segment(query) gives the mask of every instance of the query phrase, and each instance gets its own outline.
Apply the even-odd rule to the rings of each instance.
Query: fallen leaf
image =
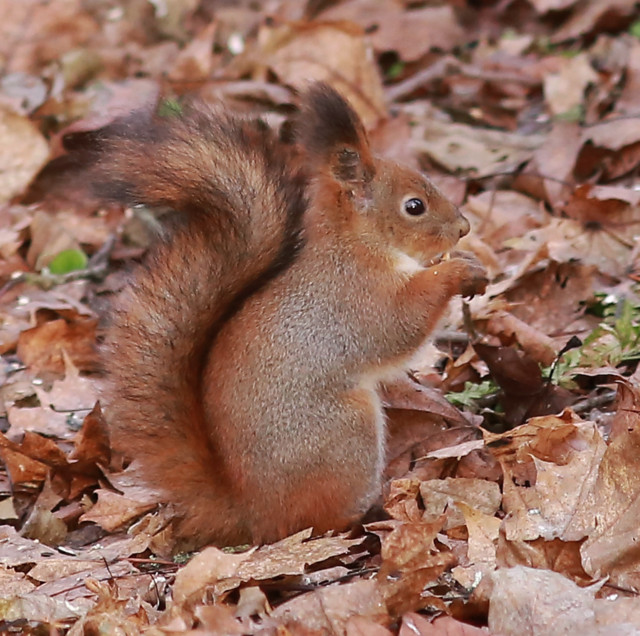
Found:
[[[5,203],[24,191],[48,158],[49,152],[48,145],[44,138],[34,125],[26,118],[10,111],[0,105],[0,203]]]
[[[368,47],[361,30],[354,25],[346,22],[327,23],[291,24],[273,27],[263,27],[258,38],[260,46],[258,55],[261,64],[265,61],[286,83],[302,89],[312,80],[326,81],[347,98],[367,126],[371,127],[387,113],[379,74],[368,52]],[[332,69],[340,69],[338,74]]]
[[[596,426],[586,422],[581,424],[572,444],[576,450],[565,465],[559,465],[533,457],[537,475],[535,485],[519,486],[513,483],[509,469],[506,469],[502,506],[507,515],[503,522],[507,540],[532,540],[542,537],[548,540],[560,538],[566,541],[576,541],[590,535],[596,527],[590,497],[606,447]]]
[[[347,20],[357,23],[368,33],[375,49],[380,52],[395,51],[402,60],[409,62],[415,61],[433,49],[450,50],[456,46],[465,44],[470,38],[468,33],[461,27],[452,6],[430,6],[409,10],[395,4],[381,2],[374,5],[365,1],[352,0],[329,8],[321,14],[324,20]]]
[[[640,510],[640,474],[635,468],[640,448],[640,422],[636,414],[640,411],[640,396],[637,388],[622,382],[619,391],[617,418],[622,418],[624,424],[614,425],[617,434],[611,441],[602,458],[596,480],[591,492],[595,525],[581,549],[585,570],[595,578],[607,576],[616,584],[632,588],[640,584],[638,573],[639,556],[637,547],[640,536],[637,520]]]
[[[438,165],[454,173],[461,171],[477,178],[513,171],[521,164],[530,159],[535,151],[543,143],[544,137],[537,135],[523,135],[473,127],[462,124],[431,120],[416,128],[412,144],[416,151],[425,153]]]
[[[108,490],[101,489],[96,492],[98,499],[97,503],[92,506],[91,509],[82,516],[81,521],[91,521],[99,525],[107,531],[112,532],[124,526],[133,519],[152,509],[154,505],[129,499],[128,498]]]
[[[574,57],[564,59],[559,73],[549,73],[544,80],[544,93],[546,101],[552,114],[559,115],[573,111],[581,106],[583,99],[584,93],[589,84],[595,83],[598,78],[590,63],[589,57],[584,52]]]
[[[558,573],[518,566],[513,568],[497,570],[490,575],[493,585],[490,597],[488,622],[490,631],[499,634],[511,634],[522,633],[540,635],[548,633],[549,626],[553,624],[553,634],[570,636],[578,630],[588,633],[595,633],[591,630],[595,623],[595,613],[593,607],[596,588],[581,588]]]
[[[97,353],[95,347],[97,320],[91,318],[79,319],[69,322],[61,319],[50,321],[21,332],[18,339],[18,354],[24,363],[33,368],[36,373],[47,371],[64,372],[64,354],[68,355],[75,366],[83,370],[97,370]],[[90,409],[92,403],[83,405]]]
[[[494,515],[500,507],[501,495],[499,486],[495,483],[483,480],[457,477],[438,480],[424,481],[420,483],[420,493],[424,506],[423,521],[433,523],[442,515],[446,515],[444,530],[465,524],[464,511],[458,507],[459,502],[468,508],[489,515]]]
[[[400,627],[399,636],[492,636],[487,630],[463,623],[449,616],[443,616],[435,618],[432,622],[424,616],[411,612],[403,616],[402,623]]]
[[[336,585],[325,588],[320,588],[312,593],[301,596],[287,602],[277,608],[272,615],[290,629],[295,631],[296,627],[301,626],[308,630],[316,630],[323,633],[345,633],[349,619],[354,616],[360,616],[382,625],[388,624],[389,619],[375,579],[355,581],[344,585]]]
[[[455,565],[456,557],[450,552],[439,550],[435,544],[436,535],[441,529],[445,520],[443,515],[436,523],[404,523],[399,525],[384,539],[381,552],[382,562],[377,579],[389,613],[393,616],[400,616],[406,612],[422,609],[429,605],[430,599],[424,595],[425,586],[434,581],[447,569]]]

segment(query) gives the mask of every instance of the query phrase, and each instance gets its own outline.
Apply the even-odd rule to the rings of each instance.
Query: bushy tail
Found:
[[[229,527],[228,541],[237,540],[237,522],[225,508],[225,490],[216,451],[203,426],[201,379],[207,352],[218,327],[246,297],[294,258],[305,204],[303,178],[293,168],[286,147],[264,126],[197,105],[181,115],[165,119],[138,113],[109,127],[100,137],[96,157],[98,191],[104,196],[134,204],[167,207],[175,211],[166,232],[155,243],[142,266],[116,303],[107,336],[104,355],[109,381],[106,399],[114,446],[134,461],[131,468],[164,499],[179,502],[184,534],[189,534],[189,515],[202,516],[202,505],[222,507],[211,518],[211,536],[220,541]]]

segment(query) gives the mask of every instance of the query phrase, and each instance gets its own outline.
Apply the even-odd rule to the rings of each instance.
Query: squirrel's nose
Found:
[[[459,222],[459,238],[466,236],[470,230],[470,226],[469,222],[466,217],[460,215]]]

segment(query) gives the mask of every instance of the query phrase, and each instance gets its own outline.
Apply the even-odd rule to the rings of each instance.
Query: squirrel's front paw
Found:
[[[485,267],[481,264],[476,255],[470,252],[459,251],[451,253],[451,259],[455,260],[459,274],[457,293],[465,297],[471,297],[485,292],[488,282],[487,272]]]

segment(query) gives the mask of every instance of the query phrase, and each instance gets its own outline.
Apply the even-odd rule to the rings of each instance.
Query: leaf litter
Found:
[[[640,280],[640,15],[633,0],[426,3],[354,0],[331,2],[178,3],[0,0],[0,294],[0,632],[50,633],[411,634],[631,634],[640,630],[639,570]],[[493,278],[487,294],[466,304],[457,301],[408,377],[383,388],[389,428],[387,479],[378,508],[350,532],[314,537],[307,530],[267,547],[206,548],[195,555],[175,555],[170,508],[158,508],[152,492],[139,486],[112,452],[98,400],[102,378],[98,349],[112,295],[125,284],[127,270],[148,244],[154,221],[148,213],[103,206],[89,191],[68,155],[121,113],[194,94],[281,126],[296,101],[295,91],[313,78],[330,82],[350,99],[365,122],[378,152],[423,168],[469,217],[474,233],[462,242],[483,260]]]

